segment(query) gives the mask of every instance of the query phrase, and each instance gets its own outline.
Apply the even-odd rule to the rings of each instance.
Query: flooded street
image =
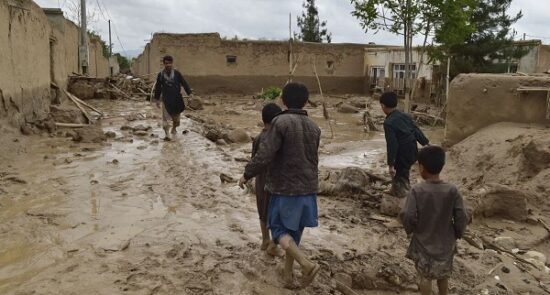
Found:
[[[95,106],[108,111],[101,123],[102,130],[116,132],[116,138],[103,143],[74,143],[68,138],[59,137],[25,138],[26,151],[1,166],[3,190],[0,219],[2,234],[0,257],[0,294],[117,294],[125,291],[131,294],[181,294],[181,289],[190,294],[293,294],[288,290],[282,289],[276,267],[280,261],[269,257],[259,250],[260,236],[254,197],[237,187],[236,182],[245,164],[235,159],[249,156],[250,144],[219,147],[202,136],[200,125],[185,117],[174,142],[163,142],[156,108],[144,102],[114,101],[92,101]],[[342,223],[349,210],[355,211],[352,203],[341,200],[320,198],[321,227],[306,232],[305,249],[320,257],[328,255],[343,259],[353,251],[354,255],[366,254],[373,243],[365,240],[371,230]],[[373,134],[370,139],[354,142],[345,137],[325,145],[321,166],[332,167],[355,165],[369,167],[380,160],[383,148],[381,134]],[[120,127],[142,125],[153,127],[149,136],[136,136]],[[259,112],[250,110],[244,125],[236,120],[230,122],[240,128],[258,124]],[[329,292],[331,284],[321,283],[299,292],[304,294]],[[220,182],[220,173],[232,176],[236,181],[225,184]],[[318,281],[330,281],[327,271]],[[356,130],[362,131],[355,121],[362,118],[352,117]],[[140,119],[127,121],[137,113]],[[259,132],[260,128],[256,127],[251,133]],[[331,149],[342,150],[336,154]]]
[[[61,130],[57,136],[20,137],[5,131],[6,148],[13,152],[0,163],[0,294],[335,294],[337,278],[348,277],[357,294],[413,294],[416,289],[413,264],[404,257],[409,240],[394,219],[380,214],[385,187],[373,183],[364,194],[329,194],[319,196],[319,227],[306,230],[303,248],[321,267],[320,275],[309,288],[292,290],[283,288],[279,273],[282,259],[269,257],[260,249],[261,237],[254,195],[237,187],[237,182],[251,153],[251,143],[219,145],[203,137],[205,126],[214,122],[227,129],[244,128],[251,136],[260,133],[260,115],[257,102],[245,98],[221,99],[215,98],[205,99],[205,111],[186,111],[174,141],[164,142],[159,120],[159,110],[147,102],[95,100],[89,102],[106,112],[105,118],[97,123],[103,132],[114,132],[104,141],[85,140],[76,143],[64,134],[73,130]],[[331,173],[350,167],[357,167],[381,177],[385,176],[385,143],[382,131],[364,132],[361,113],[341,114],[332,107],[339,100],[331,100],[329,111],[333,123],[334,138],[320,108],[308,107],[308,112],[323,130],[320,154],[321,182],[329,181]],[[472,247],[460,252],[455,267],[468,275],[451,282],[452,290],[466,290],[484,282],[477,269],[484,261],[472,265]],[[426,132],[437,144],[442,137],[442,129],[427,127]],[[373,116],[379,123],[383,117],[372,107]]]

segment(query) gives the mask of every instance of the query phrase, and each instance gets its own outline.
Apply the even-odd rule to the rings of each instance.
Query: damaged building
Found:
[[[66,89],[68,82],[68,76],[75,74],[81,74],[79,67],[79,27],[65,18],[60,9],[42,9],[32,1],[28,0],[14,1],[0,1],[0,57],[0,119],[8,121],[11,125],[21,127],[28,124],[47,119],[49,114],[51,104],[57,104],[63,101],[63,92],[59,89]],[[102,54],[102,47],[98,40],[91,39],[89,49],[90,60],[88,73],[90,77],[104,78],[110,75],[110,64],[117,64]]]

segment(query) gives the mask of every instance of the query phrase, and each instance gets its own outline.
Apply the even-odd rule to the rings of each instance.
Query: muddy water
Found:
[[[166,143],[159,139],[163,135],[158,123],[158,110],[145,103],[117,101],[92,101],[94,105],[106,111],[106,118],[100,122],[103,130],[116,132],[117,138],[101,144],[75,144],[68,139],[43,137],[30,139],[26,154],[0,165],[0,172],[10,173],[16,180],[3,181],[0,202],[0,294],[23,294],[34,292],[41,294],[268,294],[327,294],[333,289],[329,271],[325,266],[317,282],[305,290],[291,291],[281,288],[278,273],[279,260],[269,258],[258,250],[260,238],[253,197],[235,186],[244,164],[233,159],[249,154],[250,145],[219,147],[200,136],[200,126],[185,117],[175,141]],[[354,201],[320,198],[321,227],[307,231],[304,246],[307,252],[319,259],[342,261],[351,254],[359,256],[390,248],[405,237],[391,237],[383,225],[357,226],[349,222],[350,215],[361,219],[366,213]],[[336,138],[328,138],[329,128],[318,110],[311,109],[312,116],[322,125],[324,133],[321,166],[336,167],[355,165],[367,168],[382,164],[384,145],[381,133],[365,133],[360,125],[361,115],[344,116],[333,112]],[[226,120],[235,126],[259,132],[257,111],[241,107],[239,116],[213,116],[218,120]],[[119,129],[123,125],[140,125],[152,126],[151,136],[140,137]],[[233,176],[236,182],[222,185],[219,176],[221,172]],[[139,120],[126,121],[128,115]]]

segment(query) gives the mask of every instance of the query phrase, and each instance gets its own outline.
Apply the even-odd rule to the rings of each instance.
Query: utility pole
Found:
[[[112,52],[112,48],[111,31],[111,20],[108,20],[109,34],[109,61],[110,71],[110,75],[113,76]]]
[[[84,75],[88,74],[89,57],[88,50],[88,42],[86,16],[86,0],[80,0],[81,6],[80,4],[81,12],[80,10],[81,18],[81,27],[80,60],[81,70]]]
[[[112,48],[111,33],[111,20],[108,20],[109,32],[109,54],[111,57],[112,53]]]

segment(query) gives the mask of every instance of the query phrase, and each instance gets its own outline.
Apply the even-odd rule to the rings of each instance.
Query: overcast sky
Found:
[[[281,39],[288,38],[288,15],[292,12],[293,31],[297,31],[296,26],[296,15],[301,14],[302,8],[302,0],[164,0],[160,1],[142,0],[87,0],[88,9],[95,11],[96,21],[90,26],[101,35],[104,40],[108,40],[108,32],[107,19],[111,19],[114,25],[113,34],[114,51],[142,49],[154,32],[190,33],[211,32],[218,32],[223,36],[256,39],[262,38],[273,39]],[[364,32],[355,18],[351,15],[352,7],[349,0],[317,0],[320,18],[328,21],[328,28],[335,43],[349,42],[354,43],[401,44],[401,39],[391,34],[383,32],[376,34]],[[520,37],[524,32],[531,38],[540,38],[546,44],[550,43],[550,34],[548,30],[550,11],[550,0],[514,0],[510,12],[515,13],[521,9],[525,16],[514,26]],[[76,2],[80,0],[35,0],[41,7],[59,7],[68,13],[70,5],[66,3],[72,1]]]

